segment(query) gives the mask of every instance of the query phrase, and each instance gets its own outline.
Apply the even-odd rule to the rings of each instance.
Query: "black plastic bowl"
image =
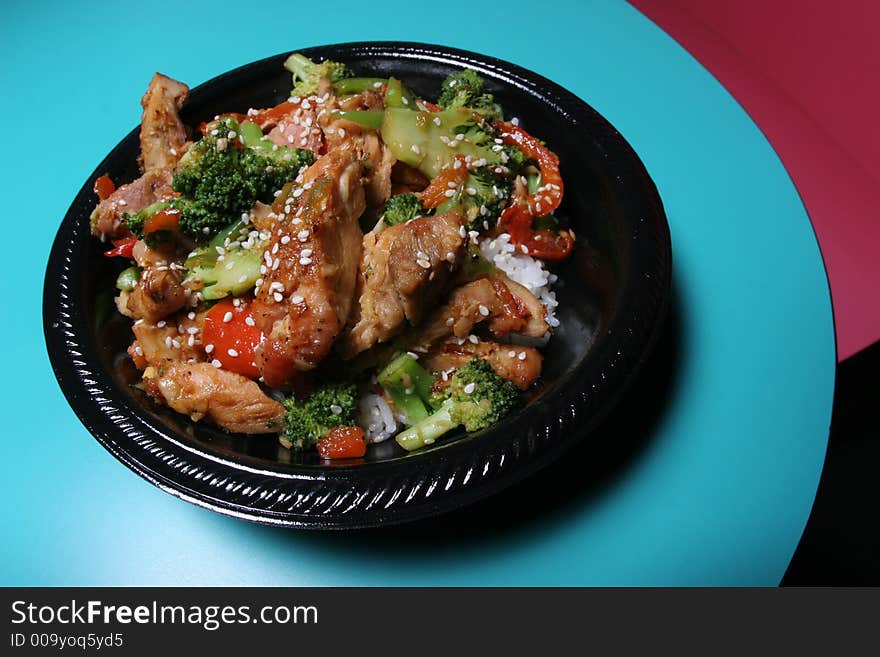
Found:
[[[134,471],[171,494],[216,511],[264,523],[325,529],[364,527],[403,522],[456,508],[505,488],[560,456],[570,446],[586,437],[624,392],[648,354],[664,318],[670,293],[671,253],[669,231],[656,188],[632,148],[610,124],[580,99],[547,79],[501,60],[439,46],[383,42],[334,45],[303,50],[310,58],[330,58],[348,63],[360,75],[399,77],[425,98],[436,98],[443,77],[465,66],[477,70],[505,109],[560,156],[566,196],[558,214],[577,232],[575,254],[558,270],[559,328],[546,349],[543,377],[520,409],[489,430],[473,434],[455,434],[428,449],[407,455],[392,440],[372,447],[362,462],[329,465],[312,455],[292,456],[273,436],[231,435],[156,405],[133,385],[140,379],[124,351],[132,340],[128,321],[115,311],[112,301],[119,264],[101,256],[103,246],[90,236],[88,217],[97,200],[91,190],[94,178],[107,172],[118,184],[137,177],[138,130],[132,131],[90,175],[64,218],[50,254],[44,290],[44,326],[49,355],[60,386],[78,417],[103,446]],[[183,119],[191,125],[220,113],[274,105],[285,98],[291,82],[280,54],[233,70],[193,89]]]

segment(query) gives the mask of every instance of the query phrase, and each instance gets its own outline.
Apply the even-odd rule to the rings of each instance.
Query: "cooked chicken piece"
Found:
[[[358,273],[357,303],[351,320],[340,341],[340,351],[344,358],[350,358],[380,342],[386,342],[400,331],[406,319],[412,326],[420,323],[429,309],[436,304],[460,262],[465,245],[462,227],[463,218],[458,212],[449,212],[442,215],[423,217],[410,222],[386,228],[380,232],[371,232],[364,236],[363,254]]]
[[[459,338],[453,338],[448,341],[436,344],[420,360],[421,364],[431,372],[447,372],[457,369],[476,357],[486,360],[500,377],[511,382],[522,391],[528,388],[541,376],[542,357],[538,349],[514,345],[480,341],[476,343]]]
[[[362,233],[357,220],[365,208],[363,169],[363,154],[350,144],[344,144],[321,158],[303,173],[301,183],[287,197],[279,196],[273,208],[276,214],[271,240],[265,252],[265,270],[252,311],[257,324],[267,337],[256,350],[256,361],[266,383],[275,387],[289,381],[296,372],[311,370],[325,357],[348,319],[352,304],[361,250]]]
[[[396,195],[409,192],[414,193],[420,192],[426,188],[431,181],[417,169],[405,163],[397,161],[393,166],[391,172],[391,177],[392,195]]]
[[[283,424],[284,409],[282,405],[265,394],[257,383],[239,374],[214,367],[209,363],[187,363],[171,360],[156,366],[150,365],[144,372],[144,385],[147,392],[158,401],[166,404],[177,412],[189,415],[195,422],[206,417],[219,426],[232,432],[256,434],[267,433],[277,433]]]
[[[192,319],[184,313],[157,324],[141,320],[134,322],[132,329],[136,339],[129,348],[128,352],[138,369],[143,370],[150,364],[155,365],[167,360],[174,360],[187,362],[192,360],[199,361],[204,360],[204,352],[201,339],[201,332],[207,310],[197,314],[192,312]]]
[[[294,147],[309,150],[317,154],[324,150],[324,137],[321,128],[318,124],[318,113],[319,109],[313,101],[305,100],[299,106],[295,106],[287,115],[277,121],[267,135],[270,141],[280,146]]]
[[[188,99],[189,86],[156,72],[153,77],[141,101],[143,111],[140,134],[142,171],[161,169],[172,170],[182,153],[186,140],[186,132],[178,113]]]
[[[329,149],[334,149],[349,140],[354,141],[357,148],[364,152],[368,160],[366,188],[365,187],[367,206],[373,208],[382,207],[391,194],[391,172],[396,160],[390,149],[386,148],[375,130],[336,116],[334,111],[380,111],[384,109],[384,96],[378,89],[369,90],[344,98],[331,97],[319,113],[318,119]]]
[[[109,196],[98,204],[93,213],[91,223],[92,234],[112,239],[131,235],[123,222],[123,213],[132,214],[172,193],[172,176],[169,170],[149,170],[139,178],[128,184],[122,185]]]
[[[184,269],[181,263],[172,257],[161,252],[148,248],[143,241],[138,241],[134,248],[133,256],[137,264],[142,270],[137,285],[129,294],[123,295],[117,305],[124,314],[135,319],[141,319],[154,323],[181,309],[188,301],[187,291],[181,284],[184,277]]]
[[[544,336],[549,329],[545,319],[545,309],[538,299],[524,287],[501,275],[477,279],[455,290],[445,305],[434,312],[428,321],[404,341],[414,351],[426,351],[435,343],[446,337],[468,338],[475,325],[486,321],[488,328],[498,338],[512,332],[535,338]]]
[[[271,205],[265,204],[261,202],[257,201],[251,210],[250,215],[251,222],[256,230],[261,231],[271,230],[274,224],[275,219]]]

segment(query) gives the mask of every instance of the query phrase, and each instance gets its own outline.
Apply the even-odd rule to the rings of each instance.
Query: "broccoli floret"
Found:
[[[387,201],[383,215],[384,221],[389,227],[399,223],[404,223],[413,219],[418,216],[428,214],[417,195],[413,193],[404,193],[392,197]]]
[[[458,426],[463,426],[469,432],[484,429],[494,424],[512,409],[516,401],[518,394],[514,385],[498,376],[486,360],[474,358],[454,373],[446,389],[435,398],[435,403],[440,403],[439,410],[397,435],[396,440],[404,449],[411,451],[432,443],[445,433]]]
[[[289,448],[299,450],[307,449],[329,433],[336,426],[354,426],[358,400],[356,385],[347,383],[324,384],[314,392],[303,402],[292,396],[282,402],[286,410],[283,430],[279,437],[282,443]]]
[[[486,428],[494,424],[511,410],[518,396],[517,389],[512,383],[501,378],[486,360],[474,358],[455,372],[446,391],[446,398],[451,399],[453,403],[450,413],[452,420],[464,426],[467,431],[471,432]]]
[[[440,214],[454,208],[458,208],[468,220],[468,229],[481,231],[493,227],[507,204],[512,188],[512,179],[504,173],[496,173],[493,167],[480,167],[470,171],[468,178],[455,195],[438,207],[437,213]]]
[[[314,161],[312,153],[301,149],[281,148],[274,152],[271,148],[237,148],[232,141],[240,135],[241,126],[230,116],[209,124],[206,136],[190,148],[178,164],[171,187],[182,196],[172,200],[170,205],[182,211],[179,226],[182,233],[196,239],[204,240],[206,236],[212,236],[250,209],[256,201],[269,202],[273,200],[273,193],[298,175],[300,168]]]
[[[501,107],[495,101],[493,95],[485,92],[485,84],[482,78],[472,69],[465,69],[447,77],[442,84],[442,88],[438,101],[438,105],[444,108],[450,108],[465,107],[479,112],[490,118],[503,119]]]
[[[325,79],[333,84],[345,78],[353,77],[351,70],[344,64],[328,60],[318,63],[314,62],[300,53],[294,53],[288,57],[283,66],[293,74],[293,87],[290,96],[307,96],[317,94],[320,80]]]
[[[431,399],[431,391],[434,381],[432,376],[410,354],[404,353],[396,357],[378,373],[377,380],[393,401],[397,411],[406,417],[407,424],[412,425],[425,419],[429,414],[427,404]]]

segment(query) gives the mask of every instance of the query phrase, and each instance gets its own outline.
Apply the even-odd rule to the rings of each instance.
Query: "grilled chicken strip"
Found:
[[[371,232],[364,236],[363,253],[358,275],[357,303],[352,319],[339,344],[340,352],[344,358],[351,358],[378,343],[387,341],[399,332],[407,320],[412,325],[420,324],[428,310],[437,303],[451,276],[459,265],[465,245],[462,227],[463,218],[458,212],[449,212],[442,215],[423,217],[410,222],[389,227],[379,232]]]
[[[139,178],[128,184],[122,185],[108,197],[99,203],[92,214],[91,223],[92,235],[113,239],[131,235],[123,222],[123,213],[132,214],[172,193],[172,176],[170,170],[153,169],[146,172]]]
[[[166,404],[177,412],[188,415],[195,421],[206,418],[230,432],[255,434],[277,433],[283,424],[284,409],[282,405],[265,394],[257,383],[239,374],[217,368],[209,363],[187,363],[174,360],[148,366],[144,373],[144,389],[158,401]]]
[[[127,351],[137,368],[143,370],[149,365],[156,365],[168,360],[188,362],[206,360],[201,337],[206,310],[197,314],[192,312],[192,320],[187,314],[182,313],[158,324],[141,320],[136,321],[131,328],[136,338]]]
[[[188,99],[189,86],[156,72],[141,100],[143,111],[140,134],[141,150],[141,168],[146,172],[155,169],[171,170],[183,153],[183,148],[186,141],[186,132],[178,113]]]
[[[397,161],[390,149],[383,144],[376,131],[335,115],[334,111],[380,111],[384,109],[384,95],[378,89],[369,89],[363,92],[341,99],[331,96],[317,116],[330,150],[350,140],[355,142],[355,146],[365,154],[368,163],[365,187],[367,206],[371,208],[381,208],[391,195],[392,184],[391,179],[392,168]]]
[[[131,292],[121,294],[116,304],[122,313],[135,319],[143,319],[152,324],[176,312],[186,305],[189,297],[181,284],[184,277],[184,267],[172,257],[150,248],[142,241],[138,241],[134,247],[133,256],[137,264],[142,270],[137,284]]]
[[[475,343],[457,337],[435,345],[419,361],[431,372],[447,372],[457,369],[476,357],[486,360],[500,377],[511,382],[521,390],[526,390],[539,378],[542,366],[542,356],[537,349],[515,345],[479,341]]]
[[[545,319],[545,308],[526,288],[502,275],[496,275],[491,277],[478,279],[454,290],[446,304],[434,312],[427,322],[404,341],[410,349],[423,352],[439,341],[450,336],[462,339],[468,338],[476,325],[486,321],[489,330],[499,338],[512,332],[535,338],[544,336],[549,329]]]
[[[267,385],[277,386],[289,381],[296,372],[311,370],[325,357],[348,319],[352,304],[361,250],[362,233],[357,220],[365,209],[363,154],[349,143],[327,153],[304,172],[299,183],[275,199],[271,241],[265,252],[265,270],[252,311],[255,321],[266,337],[256,350],[256,362]]]

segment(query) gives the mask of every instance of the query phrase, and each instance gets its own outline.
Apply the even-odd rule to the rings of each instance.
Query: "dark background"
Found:
[[[838,367],[830,440],[819,488],[807,526],[792,561],[782,582],[784,586],[829,585],[880,585],[880,411],[880,342],[841,362]]]

